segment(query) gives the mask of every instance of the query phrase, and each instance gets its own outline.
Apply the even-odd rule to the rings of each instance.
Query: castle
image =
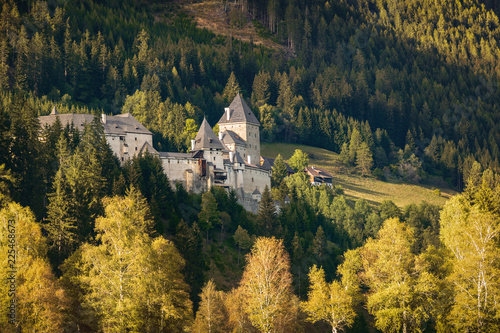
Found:
[[[266,186],[271,187],[271,166],[260,155],[260,123],[241,96],[238,94],[224,112],[218,123],[219,129],[218,137],[204,118],[196,137],[191,142],[191,151],[187,153],[156,152],[147,148],[151,152],[158,155],[162,161],[163,167],[171,182],[176,183],[180,181],[188,191],[198,193],[209,190],[213,186],[235,189],[241,202],[248,210],[256,211],[258,207],[254,203],[260,201],[260,195]]]
[[[147,152],[159,156],[164,170],[172,184],[181,183],[189,192],[200,193],[208,190],[213,186],[217,186],[235,190],[242,205],[248,210],[256,212],[262,191],[266,186],[271,187],[271,165],[268,160],[260,157],[260,123],[242,97],[238,94],[224,112],[218,123],[219,127],[218,137],[204,118],[196,137],[191,142],[191,149],[189,153],[159,152],[153,148],[152,133],[141,124],[129,113],[112,116],[102,115],[101,121],[106,139],[112,150],[122,163],[129,159]],[[50,115],[38,117],[42,126],[51,125],[59,118],[63,126],[73,124],[77,129],[82,130],[85,123],[90,123],[93,119],[93,115],[83,114],[59,114],[55,107]]]

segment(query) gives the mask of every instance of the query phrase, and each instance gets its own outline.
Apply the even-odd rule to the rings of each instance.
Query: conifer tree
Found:
[[[220,213],[218,210],[217,202],[212,192],[208,191],[202,195],[202,208],[198,216],[198,220],[201,226],[206,232],[206,239],[208,243],[208,234],[209,230],[220,223]]]
[[[268,103],[270,96],[269,87],[269,83],[271,79],[270,74],[266,71],[261,71],[255,76],[252,88],[252,92],[251,99],[253,107],[260,107],[263,105]]]
[[[235,96],[239,93],[240,89],[240,87],[235,75],[232,71],[223,92],[223,96],[225,99],[227,103],[231,103]]]
[[[258,229],[262,235],[271,236],[276,235],[276,232],[278,232],[279,224],[276,211],[272,197],[269,188],[266,186],[262,194],[257,218],[257,223]]]
[[[363,176],[369,174],[371,169],[373,165],[373,160],[372,153],[367,143],[366,142],[362,142],[359,146],[356,152],[356,163],[357,167],[361,170]]]
[[[271,184],[273,188],[277,188],[281,185],[282,181],[286,178],[288,174],[286,165],[282,157],[279,153],[275,160],[272,169]]]

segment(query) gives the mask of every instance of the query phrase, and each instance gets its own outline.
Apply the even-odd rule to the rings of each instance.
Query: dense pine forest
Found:
[[[402,332],[483,332],[500,330],[500,126],[499,95],[500,57],[500,9],[495,1],[359,0],[256,0],[214,1],[216,10],[235,31],[251,23],[259,37],[273,41],[275,49],[200,29],[182,7],[182,1],[85,0],[3,1],[0,10],[0,271],[0,332],[340,332]],[[422,202],[400,207],[387,200],[377,207],[364,200],[353,200],[344,195],[342,187],[313,187],[301,172],[287,178],[286,166],[279,155],[273,168],[272,189],[265,190],[256,216],[239,206],[236,194],[215,187],[203,194],[188,193],[182,186],[172,187],[158,158],[149,153],[120,165],[107,143],[99,120],[85,125],[83,132],[59,122],[42,129],[37,117],[49,114],[55,105],[60,113],[119,114],[129,112],[154,133],[154,144],[160,151],[186,151],[204,116],[214,125],[238,91],[245,97],[260,122],[262,140],[305,144],[335,151],[349,170],[366,176],[429,184],[437,178],[461,192],[441,207]],[[307,158],[296,153],[297,170],[307,164]],[[277,210],[273,202],[289,197],[290,203]]]

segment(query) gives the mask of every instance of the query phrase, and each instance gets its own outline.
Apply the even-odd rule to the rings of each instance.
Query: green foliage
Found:
[[[288,176],[287,167],[283,160],[283,159],[280,153],[278,155],[275,160],[272,169],[271,186],[274,188],[280,187],[280,186],[284,179]]]
[[[435,298],[439,291],[437,278],[433,274],[422,270],[415,263],[416,257],[411,251],[414,240],[413,231],[403,223],[396,218],[392,218],[385,221],[378,234],[376,239],[369,239],[360,251],[363,267],[365,283],[369,286],[371,292],[367,298],[367,309],[375,318],[375,326],[384,332],[413,331],[421,331],[427,322],[431,319]]]
[[[292,157],[288,161],[291,168],[296,172],[302,171],[303,169],[309,165],[309,159],[308,155],[298,148],[294,153]]]
[[[283,245],[282,241],[274,238],[259,237],[256,242],[247,258],[247,265],[243,274],[241,285],[245,299],[245,311],[248,315],[253,326],[257,328],[262,332],[272,332],[276,330],[286,331],[291,329],[295,323],[298,312],[297,300],[293,295],[291,289],[291,283],[292,279],[290,269],[289,257]]]
[[[281,227],[277,218],[277,215],[273,200],[269,188],[266,186],[262,194],[258,212],[257,221],[257,227],[261,235],[270,236],[279,234],[281,231]]]
[[[223,292],[217,290],[213,280],[209,280],[204,286],[200,295],[201,300],[199,309],[196,315],[196,318],[193,325],[193,331],[198,332],[207,332],[212,333],[223,332],[227,332],[227,325],[228,323],[226,310],[224,306],[224,296]]]
[[[171,242],[161,237],[154,238],[150,236],[154,221],[148,219],[149,211],[146,201],[136,189],[132,188],[125,197],[117,197],[106,200],[106,216],[96,219],[96,230],[99,241],[99,245],[83,244],[81,258],[82,269],[76,277],[86,289],[85,304],[99,315],[99,326],[103,329],[124,330],[128,329],[141,330],[148,330],[153,327],[161,331],[181,331],[187,326],[192,315],[191,303],[188,298],[188,286],[184,283],[181,271],[184,266],[184,261]]]
[[[232,71],[229,77],[226,85],[223,92],[223,96],[226,102],[226,103],[230,103],[234,98],[240,91],[240,87],[235,75]]]
[[[210,229],[214,227],[220,223],[220,213],[218,209],[217,202],[214,196],[210,190],[202,195],[202,208],[199,214],[198,213],[198,218],[201,228],[205,230],[207,235],[207,243],[208,241],[208,233]]]
[[[337,332],[337,330],[341,330],[345,327],[349,327],[353,324],[356,313],[353,307],[353,301],[346,289],[342,284],[337,281],[333,281],[330,283],[325,282],[325,274],[323,269],[318,268],[314,264],[309,272],[309,280],[310,284],[307,302],[302,302],[301,306],[308,316],[307,320],[314,323],[321,320],[326,321],[332,328],[332,332]]]
[[[0,287],[0,291],[3,295],[0,299],[0,324],[3,332],[18,332],[24,330],[40,331],[63,332],[64,312],[69,307],[65,292],[61,287],[53,273],[47,257],[47,248],[46,241],[42,234],[41,227],[35,220],[34,214],[30,210],[12,202],[0,210],[0,260],[3,264],[0,270],[0,276],[4,282]],[[11,295],[15,293],[15,310],[11,311]],[[15,324],[9,323],[9,315],[15,315]]]
[[[452,253],[452,273],[447,277],[447,281],[454,286],[453,291],[454,302],[450,302],[451,308],[444,315],[453,331],[474,330],[498,330],[498,308],[494,303],[500,292],[499,277],[500,272],[498,259],[500,249],[498,245],[499,230],[500,224],[498,205],[493,198],[498,198],[498,184],[492,188],[484,184],[469,196],[459,195],[451,199],[445,206],[441,214],[441,240]],[[490,200],[496,203],[492,205],[484,204]],[[489,198],[483,201],[478,198]]]

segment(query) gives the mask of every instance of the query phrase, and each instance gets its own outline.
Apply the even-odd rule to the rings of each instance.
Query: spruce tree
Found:
[[[278,188],[281,184],[283,180],[287,177],[288,173],[287,171],[287,167],[280,153],[278,155],[275,160],[273,165],[272,170],[271,184],[273,188]]]
[[[202,209],[198,215],[198,219],[201,227],[206,231],[207,243],[208,241],[209,229],[213,228],[216,224],[217,226],[220,222],[220,213],[218,210],[217,202],[214,196],[210,190],[202,195]]]
[[[273,200],[269,188],[266,186],[262,194],[262,195],[257,218],[257,224],[259,232],[263,235],[270,236],[276,235],[277,230],[279,222],[278,223],[277,215]]]
[[[240,91],[240,87],[235,75],[232,71],[223,92],[223,96],[228,104],[229,103],[230,103],[239,92]]]
[[[373,165],[373,159],[372,154],[367,143],[366,142],[362,142],[359,146],[356,152],[356,163],[357,167],[361,170],[363,176],[369,174],[371,169]]]

